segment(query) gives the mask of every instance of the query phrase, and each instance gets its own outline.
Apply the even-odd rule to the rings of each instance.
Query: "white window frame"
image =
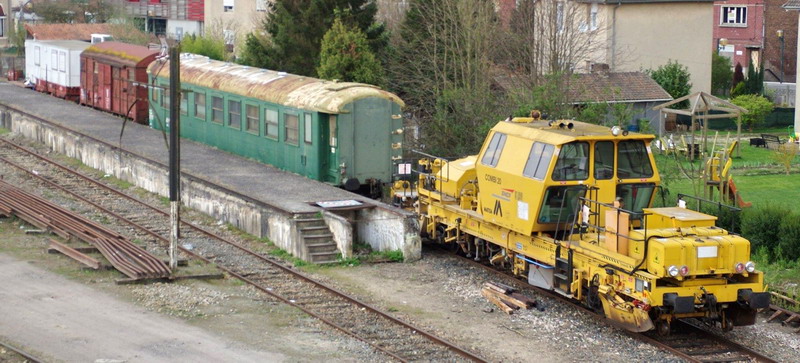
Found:
[[[6,38],[5,31],[6,16],[0,16],[0,38]]]
[[[256,8],[255,8],[257,12],[266,12],[267,10],[267,0],[256,0]]]
[[[233,12],[234,10],[234,0],[223,0],[223,12]]]
[[[720,26],[735,27],[747,27],[747,6],[743,5],[733,5],[729,6],[720,6]]]

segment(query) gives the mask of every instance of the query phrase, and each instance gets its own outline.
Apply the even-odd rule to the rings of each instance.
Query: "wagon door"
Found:
[[[121,96],[122,96],[121,91],[122,86],[121,82],[120,73],[120,67],[112,67],[111,92],[112,96],[111,103],[111,111],[120,114],[124,115],[126,110],[121,109],[123,104]]]
[[[104,64],[102,67],[104,80],[103,85],[103,89],[102,94],[104,99],[103,106],[106,110],[112,110],[111,99],[112,94],[111,93],[111,86],[113,81],[112,72],[112,66]]]

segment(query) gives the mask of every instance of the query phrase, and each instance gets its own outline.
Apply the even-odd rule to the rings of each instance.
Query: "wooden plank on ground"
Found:
[[[481,289],[481,292],[484,297],[495,305],[504,312],[509,315],[513,314],[514,309],[507,305],[503,302],[496,298],[495,295],[490,292],[491,290],[483,288],[485,289]]]
[[[69,257],[93,269],[97,270],[101,268],[101,263],[95,259],[80,252],[72,248],[53,239],[49,239],[50,244],[50,248],[56,250]]]

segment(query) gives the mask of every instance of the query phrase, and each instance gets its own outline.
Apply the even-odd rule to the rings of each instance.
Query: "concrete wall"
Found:
[[[353,211],[346,213],[352,216],[351,217],[341,216],[331,212],[327,211],[323,213],[323,217],[331,232],[339,250],[342,255],[342,258],[350,258],[353,254],[353,233],[354,229],[352,224],[348,219],[352,220]]]
[[[406,261],[418,260],[421,256],[421,238],[419,234],[419,222],[414,214],[405,212],[401,214],[396,211],[379,208],[361,209],[357,215],[358,220],[357,227],[357,238],[360,243],[368,244],[376,251],[391,251],[398,250],[402,251]]]
[[[690,93],[701,91],[710,93],[711,81],[711,59],[713,32],[713,2],[692,2],[616,4],[601,6],[602,23],[608,27],[606,44],[607,46],[606,59],[612,71],[639,71],[643,69],[655,69],[671,60],[675,61],[687,67],[691,75],[692,89]]]

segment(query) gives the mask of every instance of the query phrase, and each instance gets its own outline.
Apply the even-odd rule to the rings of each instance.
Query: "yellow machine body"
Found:
[[[581,300],[632,331],[663,330],[674,318],[695,317],[717,320],[726,328],[754,323],[755,309],[769,303],[761,272],[741,270],[749,262],[750,246],[747,240],[714,225],[716,217],[682,208],[650,208],[660,181],[649,145],[654,136],[621,132],[600,126],[573,121],[544,121],[524,118],[499,123],[491,130],[479,154],[449,162],[439,159],[422,161],[429,172],[421,175],[418,183],[419,209],[424,233],[442,243],[457,243],[462,251],[504,266],[533,284]]]

